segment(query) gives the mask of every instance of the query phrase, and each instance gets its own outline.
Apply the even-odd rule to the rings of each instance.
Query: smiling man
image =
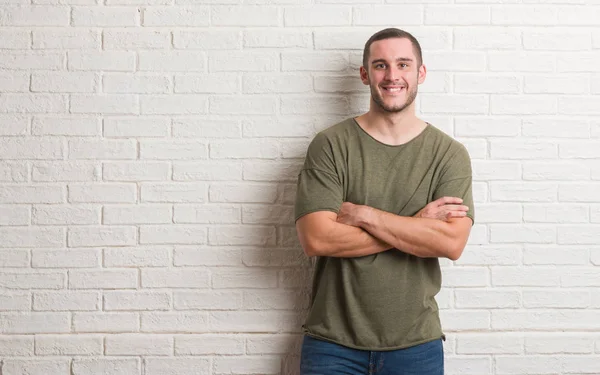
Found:
[[[461,144],[415,115],[415,101],[419,85],[425,81],[426,72],[419,43],[410,33],[397,29],[385,29],[373,35],[366,43],[360,75],[364,84],[371,88],[370,111],[360,116],[348,119],[319,133],[310,144],[303,168],[299,175],[295,210],[298,235],[306,255],[317,257],[314,275],[311,308],[303,328],[305,333],[301,356],[301,375],[373,374],[390,375],[440,375],[444,373],[443,334],[435,298],[441,287],[440,257],[455,260],[463,253],[474,219],[470,155]]]

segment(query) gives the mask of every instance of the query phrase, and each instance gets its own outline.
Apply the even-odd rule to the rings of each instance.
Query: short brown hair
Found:
[[[413,46],[413,49],[417,59],[418,66],[421,66],[422,62],[422,52],[420,44],[414,36],[406,31],[395,28],[387,28],[376,33],[371,36],[366,43],[364,48],[363,55],[363,67],[368,70],[368,61],[370,53],[370,45],[376,41],[393,38],[405,38],[410,40]]]

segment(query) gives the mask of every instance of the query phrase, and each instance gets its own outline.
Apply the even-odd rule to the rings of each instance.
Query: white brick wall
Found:
[[[72,375],[297,374],[301,323],[310,300],[310,264],[299,248],[293,224],[294,182],[308,143],[317,131],[367,108],[368,91],[357,78],[363,44],[372,33],[389,25],[408,29],[420,39],[429,76],[417,100],[418,114],[467,145],[473,161],[477,221],[463,257],[457,262],[443,261],[444,286],[438,298],[447,339],[445,346],[447,375],[600,374],[600,120],[600,0],[277,0],[273,1],[193,0],[7,0],[0,8],[0,375]]]

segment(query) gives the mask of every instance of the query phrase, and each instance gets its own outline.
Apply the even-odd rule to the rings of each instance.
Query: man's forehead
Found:
[[[412,44],[410,40],[406,38],[388,38],[390,39],[379,40],[372,43],[370,49],[369,60],[372,61],[382,59],[389,60],[408,59],[415,60],[416,58]]]

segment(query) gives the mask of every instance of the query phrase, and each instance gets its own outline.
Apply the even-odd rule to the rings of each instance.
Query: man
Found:
[[[305,333],[301,357],[301,375],[371,374],[394,375],[398,374],[443,375],[443,336],[435,296],[441,288],[441,275],[438,258],[458,259],[464,249],[473,223],[472,180],[469,154],[462,145],[431,125],[416,117],[414,102],[419,84],[424,82],[426,74],[419,43],[410,33],[396,29],[385,29],[373,35],[366,43],[360,75],[364,84],[371,87],[370,111],[360,116],[346,120],[319,133],[310,144],[303,168],[299,175],[295,210],[298,236],[306,254],[317,257],[314,275],[312,305],[303,329]]]

